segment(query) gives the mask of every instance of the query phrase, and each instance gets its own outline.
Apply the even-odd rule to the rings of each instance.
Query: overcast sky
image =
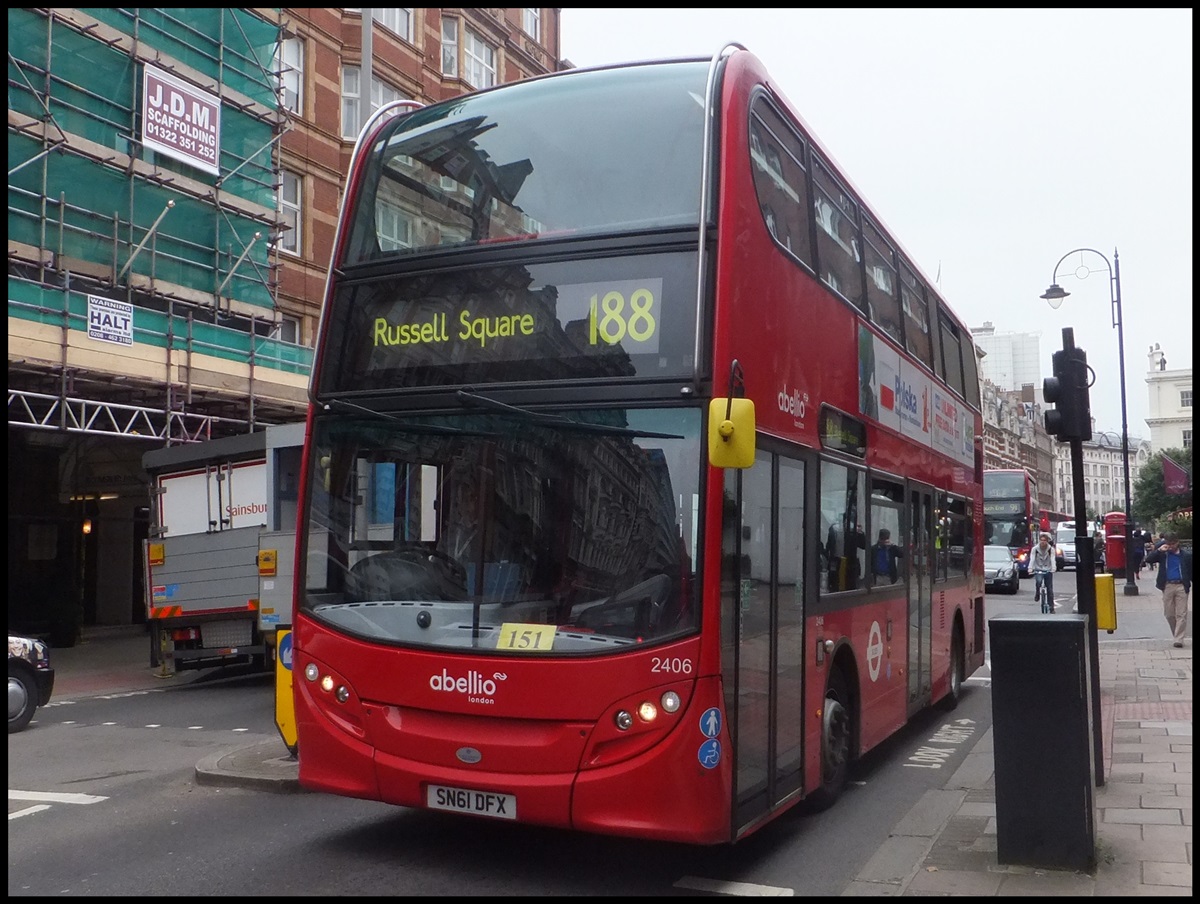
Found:
[[[732,41],[755,53],[870,205],[930,279],[939,275],[942,295],[972,329],[990,320],[998,332],[1039,332],[1043,376],[1051,374],[1051,353],[1062,346],[1062,328],[1070,327],[1097,375],[1090,398],[1097,429],[1121,431],[1118,332],[1112,325],[1109,271],[1097,255],[1083,254],[1082,262],[1099,271],[1082,281],[1073,276],[1081,255],[1070,256],[1057,270],[1059,284],[1072,294],[1056,312],[1041,299],[1061,258],[1075,248],[1095,248],[1111,262],[1119,251],[1130,436],[1148,438],[1147,351],[1158,342],[1171,369],[1192,367],[1193,204],[1193,14],[1191,10],[1105,10],[931,11],[628,9],[562,8],[562,55],[578,67],[663,57],[711,55]]]

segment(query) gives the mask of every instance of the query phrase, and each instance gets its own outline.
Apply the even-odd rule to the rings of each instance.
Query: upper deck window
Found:
[[[962,360],[962,350],[960,346],[960,331],[956,325],[944,315],[941,318],[941,347],[944,366],[945,379],[949,386],[961,395],[965,395],[964,390]]]
[[[890,244],[869,218],[864,216],[863,228],[866,263],[866,292],[868,313],[873,321],[898,343],[903,344],[898,296],[898,281],[894,253]]]
[[[821,279],[857,307],[863,308],[863,288],[857,205],[827,167],[818,159],[814,159],[814,182],[816,190],[814,204],[816,214],[818,259]]]
[[[929,319],[924,285],[909,267],[901,264],[901,305],[904,316],[904,333],[907,351],[932,369],[933,365],[932,348]]]
[[[805,142],[789,128],[782,118],[766,100],[760,97],[755,102],[750,124],[750,150],[751,168],[760,207],[769,231],[778,243],[793,256],[812,267],[813,259],[809,221],[809,200],[805,164]]]
[[[374,259],[385,253],[415,253],[445,245],[465,245],[543,237],[654,229],[698,224],[707,62],[690,62],[571,73],[509,85],[434,105],[395,119],[378,134],[369,152],[368,167],[354,210],[345,264]],[[403,248],[380,237],[377,205],[402,208],[413,228],[410,244]]]

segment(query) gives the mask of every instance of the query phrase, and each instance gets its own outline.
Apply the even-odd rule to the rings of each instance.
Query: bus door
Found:
[[[930,660],[932,648],[931,635],[932,589],[934,574],[934,560],[933,537],[934,526],[933,493],[927,488],[910,485],[908,513],[909,534],[907,544],[910,563],[908,594],[908,677],[907,712],[910,717],[929,703],[931,696],[931,674]]]
[[[726,706],[733,738],[735,778],[734,833],[800,792],[803,775],[803,671],[806,562],[805,558],[806,462],[770,453],[759,447],[753,468],[726,472],[726,513],[723,534],[723,560],[732,580],[725,581],[722,626]]]

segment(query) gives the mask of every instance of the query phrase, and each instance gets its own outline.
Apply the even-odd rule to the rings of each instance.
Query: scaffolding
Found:
[[[275,67],[281,35],[278,10],[101,8],[73,9],[9,9],[9,423],[24,427],[192,442],[294,420],[303,410],[312,350],[279,339],[278,279],[277,145],[285,127]],[[219,113],[219,144],[212,172],[154,148],[145,138],[144,82],[148,67],[212,100]],[[125,304],[132,313],[128,344],[104,344],[89,336],[90,317],[97,300]]]

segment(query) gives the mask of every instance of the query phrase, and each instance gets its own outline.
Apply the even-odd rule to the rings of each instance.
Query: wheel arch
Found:
[[[850,752],[852,761],[860,756],[861,720],[861,687],[858,664],[858,660],[852,647],[848,641],[844,640],[836,648],[829,661],[824,692],[827,693],[832,683],[835,672],[840,672],[843,677],[850,699],[843,702],[850,714],[851,736]]]

